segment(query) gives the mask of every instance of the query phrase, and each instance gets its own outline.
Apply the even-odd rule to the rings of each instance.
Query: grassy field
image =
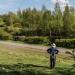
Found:
[[[56,68],[51,70],[49,67],[49,54],[46,53],[46,50],[36,49],[23,47],[12,45],[4,44],[0,44],[0,75],[75,75],[75,67],[73,59],[71,56],[63,53],[59,53],[59,55],[57,57],[57,63]]]

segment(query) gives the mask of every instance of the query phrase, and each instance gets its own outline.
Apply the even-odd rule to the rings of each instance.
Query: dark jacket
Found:
[[[47,52],[51,55],[49,56],[56,57],[56,54],[60,53],[59,52],[57,48],[54,48],[52,47],[48,49]]]

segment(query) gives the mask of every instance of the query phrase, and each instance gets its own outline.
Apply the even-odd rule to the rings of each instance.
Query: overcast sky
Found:
[[[44,4],[46,7],[47,8],[53,10],[54,4],[58,1],[60,3],[61,7],[61,8],[65,8],[63,7],[67,4],[70,6],[75,6],[75,0],[4,0],[0,0],[0,14],[6,13],[10,11],[13,11],[14,12],[18,10],[19,9],[33,8],[41,9]]]

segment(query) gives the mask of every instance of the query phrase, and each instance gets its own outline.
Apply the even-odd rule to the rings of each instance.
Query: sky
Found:
[[[75,8],[75,0],[0,0],[0,14],[4,14],[9,12],[10,11],[15,12],[19,9],[23,10],[21,9],[32,8],[41,9],[44,4],[48,10],[49,9],[53,10],[54,6],[54,4],[58,1],[60,3],[61,9],[64,9],[64,7],[67,3],[69,6],[74,6]]]

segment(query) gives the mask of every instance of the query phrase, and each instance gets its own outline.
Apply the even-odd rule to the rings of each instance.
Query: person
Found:
[[[50,55],[50,67],[51,69],[55,67],[56,61],[56,53],[57,55],[59,51],[58,50],[56,47],[56,44],[54,42],[49,49],[47,51]]]

